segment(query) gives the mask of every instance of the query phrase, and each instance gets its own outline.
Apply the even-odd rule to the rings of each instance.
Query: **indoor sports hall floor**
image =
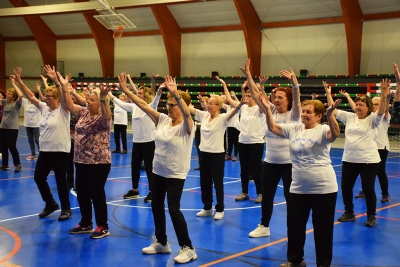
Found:
[[[141,198],[133,200],[123,200],[122,196],[131,188],[130,168],[131,136],[129,140],[129,154],[112,154],[112,169],[106,185],[109,217],[110,236],[102,239],[90,239],[88,235],[70,235],[67,230],[76,226],[80,220],[80,214],[75,192],[71,191],[70,198],[73,215],[72,219],[62,222],[57,221],[59,210],[45,219],[39,219],[38,213],[45,207],[33,178],[35,161],[24,161],[30,151],[24,127],[20,128],[18,146],[23,167],[22,172],[14,174],[14,170],[0,172],[0,266],[132,266],[176,266],[173,259],[179,252],[176,236],[167,213],[167,232],[172,250],[172,254],[154,255],[143,255],[140,249],[151,244],[154,233],[150,204],[143,201],[148,192],[147,179],[143,170],[139,188]],[[249,238],[248,233],[258,226],[261,214],[260,205],[254,203],[255,195],[254,183],[250,183],[250,201],[235,202],[234,198],[241,192],[239,162],[226,161],[225,170],[225,219],[215,222],[212,217],[196,217],[196,213],[202,208],[199,180],[199,172],[192,169],[198,165],[196,150],[193,149],[191,170],[188,175],[181,203],[181,207],[188,224],[190,236],[199,258],[184,266],[277,266],[286,260],[286,210],[282,187],[278,188],[275,199],[276,203],[270,227],[272,236],[261,238]],[[354,199],[357,221],[348,223],[335,223],[334,231],[333,266],[400,266],[400,153],[390,152],[387,164],[387,171],[389,178],[389,190],[392,200],[387,205],[380,202],[380,188],[377,181],[377,226],[373,228],[365,227],[365,201],[361,199]],[[305,259],[308,266],[315,266],[315,254],[312,225],[309,221],[305,249]],[[341,164],[342,148],[331,148],[332,163],[336,172],[340,189]],[[336,219],[343,213],[343,206],[339,189],[336,210]],[[54,177],[52,172],[48,180],[56,200],[58,199]],[[359,178],[353,190],[355,195],[360,189]],[[114,147],[112,138],[110,147]]]

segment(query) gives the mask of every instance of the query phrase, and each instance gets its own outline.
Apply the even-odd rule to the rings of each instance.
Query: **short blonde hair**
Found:
[[[188,93],[184,91],[178,90],[179,95],[180,95],[185,102],[187,106],[189,106],[191,102],[191,98],[189,94]],[[171,93],[168,93],[167,98],[168,99],[172,99],[173,97]]]
[[[223,103],[222,98],[218,95],[213,94],[209,96],[211,97],[209,98],[214,97],[216,99],[217,103],[217,104],[219,107],[220,108],[222,107]]]
[[[13,96],[13,100],[14,100],[18,99],[18,95],[15,89],[14,88],[10,88],[6,90],[6,93],[11,93]]]
[[[49,86],[45,88],[44,93],[47,94],[45,93],[50,93],[54,98],[58,100],[60,99],[59,96],[58,91],[54,85],[50,86]]]
[[[149,104],[153,101],[154,95],[154,93],[152,89],[147,87],[141,86],[137,89],[139,90],[143,90],[144,96],[144,101]]]

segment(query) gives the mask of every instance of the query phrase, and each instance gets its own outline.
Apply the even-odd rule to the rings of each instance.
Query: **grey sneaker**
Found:
[[[18,165],[15,165],[15,172],[21,172],[22,171],[22,167],[19,163]]]
[[[352,211],[352,213],[345,211],[347,212],[342,213],[344,214],[338,218],[338,221],[343,222],[355,221],[356,219],[355,215]]]
[[[374,215],[369,215],[365,224],[365,226],[371,227],[375,227],[376,225],[376,219]]]
[[[237,201],[248,200],[249,200],[249,196],[248,193],[242,193],[234,199]]]
[[[258,194],[257,199],[256,197],[255,203],[261,203],[262,201],[262,194]]]

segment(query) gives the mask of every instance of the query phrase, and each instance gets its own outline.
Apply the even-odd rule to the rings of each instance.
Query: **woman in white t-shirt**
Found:
[[[182,248],[179,255],[174,258],[174,261],[178,263],[184,263],[197,259],[197,255],[189,237],[187,224],[183,215],[180,209],[180,202],[186,177],[190,168],[190,161],[195,128],[188,106],[191,100],[189,94],[182,91],[178,91],[175,79],[169,76],[164,77],[164,84],[160,86],[162,88],[167,87],[169,92],[166,105],[168,111],[168,115],[163,114],[158,112],[151,107],[142,99],[130,92],[126,85],[126,73],[121,73],[118,77],[120,85],[120,90],[126,94],[138,107],[150,117],[157,127],[155,137],[155,148],[153,164],[152,191],[152,210],[155,227],[155,238],[153,244],[142,249],[143,254],[171,253],[171,249],[167,240],[166,229],[166,222],[164,202],[167,195],[168,209],[177,237],[179,244]]]
[[[344,151],[342,159],[342,172],[341,185],[343,202],[345,207],[345,212],[337,220],[344,222],[355,221],[356,219],[354,212],[353,197],[353,188],[358,175],[360,175],[362,185],[362,189],[365,195],[367,210],[367,220],[365,225],[371,227],[376,226],[376,207],[375,178],[379,169],[379,163],[381,160],[378,151],[376,141],[377,130],[384,116],[386,105],[386,99],[389,89],[390,83],[387,79],[381,81],[381,86],[382,96],[380,100],[379,108],[375,114],[373,111],[373,105],[371,99],[367,96],[357,96],[354,101],[355,103],[355,113],[338,110],[334,110],[333,113],[336,117],[336,119],[346,124],[345,131],[345,138]],[[332,105],[333,101],[330,88],[324,81],[324,86],[328,101],[328,105]]]
[[[126,154],[127,152],[127,126],[128,122],[127,111],[122,108],[118,105],[114,105],[114,110],[113,112],[114,116],[113,120],[114,124],[114,130],[115,150],[110,151],[113,153],[117,153]],[[122,102],[126,102],[127,98],[125,94],[119,94],[118,99]],[[121,145],[120,141],[122,141],[122,150],[120,149]]]
[[[221,97],[216,95],[211,95],[208,101],[206,111],[201,111],[191,106],[190,109],[192,115],[195,115],[195,120],[200,121],[201,125],[200,131],[201,137],[201,142],[199,147],[201,155],[200,168],[200,179],[203,209],[195,215],[200,217],[213,216],[214,214],[214,208],[212,207],[213,197],[213,193],[212,186],[215,186],[217,203],[215,207],[216,212],[213,220],[221,220],[224,216],[224,185],[223,183],[225,160],[224,135],[231,118],[234,116],[244,103],[244,102],[241,103],[235,108],[228,113],[221,114],[220,111],[223,104]]]
[[[265,107],[268,130],[281,137],[289,139],[289,149],[292,162],[292,180],[289,199],[287,206],[288,248],[287,255],[289,261],[279,266],[283,267],[292,266],[306,266],[304,259],[304,247],[306,235],[306,226],[311,210],[314,230],[314,236],[316,251],[316,266],[330,266],[332,259],[333,231],[336,201],[338,187],[335,172],[331,164],[330,154],[330,145],[340,133],[340,128],[332,113],[335,108],[340,104],[341,100],[338,100],[325,111],[328,119],[328,125],[321,125],[320,121],[324,115],[324,104],[318,100],[306,100],[302,102],[301,124],[279,124],[274,121],[269,100],[260,93],[260,97]]]
[[[49,173],[53,169],[55,176],[59,198],[61,205],[61,213],[58,220],[62,221],[70,219],[72,215],[70,207],[69,196],[67,185],[66,174],[68,158],[68,154],[70,150],[70,132],[69,127],[70,115],[64,106],[62,106],[60,100],[61,88],[60,84],[48,87],[44,90],[45,96],[45,103],[38,100],[27,86],[23,82],[21,78],[22,68],[17,68],[14,72],[16,81],[27,98],[31,102],[39,109],[42,116],[40,124],[40,138],[39,136],[40,152],[37,161],[34,174],[34,179],[37,185],[42,198],[46,204],[44,209],[39,215],[40,219],[46,217],[55,211],[59,209],[59,205],[54,199],[47,181]],[[45,70],[51,70],[50,66],[45,66]]]
[[[39,129],[41,118],[41,114],[39,109],[31,102],[27,99],[25,97],[22,101],[22,105],[24,108],[24,127],[25,125],[31,152],[31,154],[25,160],[36,160],[36,154],[35,143],[40,151],[39,142],[39,138],[40,134]],[[39,99],[39,93],[37,91],[33,92],[33,93],[36,98]],[[40,91],[40,86],[39,89]]]
[[[274,197],[280,180],[282,179],[285,199],[288,204],[290,187],[292,180],[292,165],[289,150],[289,140],[283,137],[280,137],[271,132],[266,127],[265,132],[265,144],[266,148],[261,177],[262,189],[262,210],[261,222],[258,227],[249,233],[249,236],[255,238],[270,236],[270,230],[269,226],[273,211],[274,203]],[[300,92],[298,81],[292,69],[289,71],[282,71],[281,73],[284,77],[288,78],[293,88],[283,87],[276,88],[272,91],[273,101],[270,106],[274,121],[279,124],[293,124],[301,122],[300,117],[301,113]],[[266,112],[259,96],[260,90],[252,78],[250,71],[250,62],[246,60],[245,68],[242,69],[248,80],[248,85],[253,98],[259,106],[261,111],[265,114]],[[260,86],[262,86],[268,78],[260,79]]]

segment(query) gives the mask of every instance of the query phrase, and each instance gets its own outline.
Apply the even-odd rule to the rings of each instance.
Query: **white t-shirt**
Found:
[[[51,111],[49,107],[43,102],[39,102],[39,108],[42,115],[42,119],[40,123],[40,135],[39,139],[40,151],[49,152],[64,152],[69,153],[71,145],[70,130],[70,113],[64,110],[61,105],[58,108]]]
[[[113,110],[114,116],[114,124],[121,125],[127,125],[128,122],[127,117],[127,111],[122,108],[118,105],[114,105],[114,112]],[[117,98],[115,97],[114,96],[113,100],[114,104]],[[119,101],[124,102],[122,101],[118,99]]]
[[[335,173],[331,164],[330,153],[330,144],[326,137],[329,127],[328,125],[318,125],[311,129],[305,129],[304,124],[281,124],[282,131],[285,137],[289,139],[290,156],[292,161],[292,181],[290,189],[290,193],[303,194],[325,194],[339,191]]]
[[[376,140],[377,136],[377,132],[376,130],[383,119],[384,115],[380,116],[376,115],[376,113],[372,113],[364,119],[359,119],[355,113],[338,110],[336,117],[338,120],[346,124],[345,129],[345,138],[344,151],[342,161],[354,163],[379,163],[381,160],[377,148]]]
[[[227,113],[220,114],[212,120],[210,121],[211,114],[209,112],[196,109],[195,120],[200,121],[201,123],[200,134],[201,132],[201,140],[199,148],[201,152],[216,153],[221,153],[225,152],[224,145],[224,137],[225,131],[228,125],[227,117]]]
[[[160,113],[159,121],[157,127],[155,141],[155,150],[153,162],[153,172],[158,175],[163,177],[170,178],[185,179],[190,169],[190,164],[193,140],[195,133],[195,129],[193,126],[190,136],[189,136],[184,123],[175,126],[171,126],[171,118],[164,114]]]
[[[248,105],[243,105],[239,111],[241,116],[240,121],[240,126],[239,143],[248,144],[264,143],[264,136],[266,121],[265,115],[262,113],[260,113],[258,105],[255,105],[249,108]]]
[[[385,149],[389,151],[390,151],[390,148],[388,134],[388,129],[390,125],[390,124],[391,117],[389,113],[387,119],[383,119],[380,125],[378,126],[377,131],[377,139],[376,141],[378,150],[379,149]]]
[[[228,123],[228,127],[233,127],[237,128],[240,126],[238,126],[240,122],[239,119],[239,112],[237,112],[231,119],[229,125]],[[226,105],[226,114],[230,114],[228,113],[233,109],[230,105]]]
[[[121,99],[114,98],[114,103],[118,105],[123,109],[129,112],[131,112],[132,116],[132,126],[133,142],[138,143],[144,143],[154,141],[155,137],[156,129],[154,122],[150,118],[150,117],[133,103],[127,103],[120,100]],[[157,106],[160,98],[161,97],[156,95],[153,100],[149,105],[155,110],[157,110]]]
[[[25,127],[38,128],[40,124],[40,122],[42,118],[40,110],[26,98],[23,98],[22,101],[22,105],[24,108],[24,125]]]
[[[268,130],[268,127],[265,127],[265,137],[266,149],[264,161],[269,163],[276,164],[284,164],[291,163],[289,148],[289,140],[276,135]],[[271,110],[274,121],[278,124],[292,124],[301,123],[301,119],[295,117],[294,112],[291,110],[287,112],[282,114],[277,111],[274,105],[271,105]]]

